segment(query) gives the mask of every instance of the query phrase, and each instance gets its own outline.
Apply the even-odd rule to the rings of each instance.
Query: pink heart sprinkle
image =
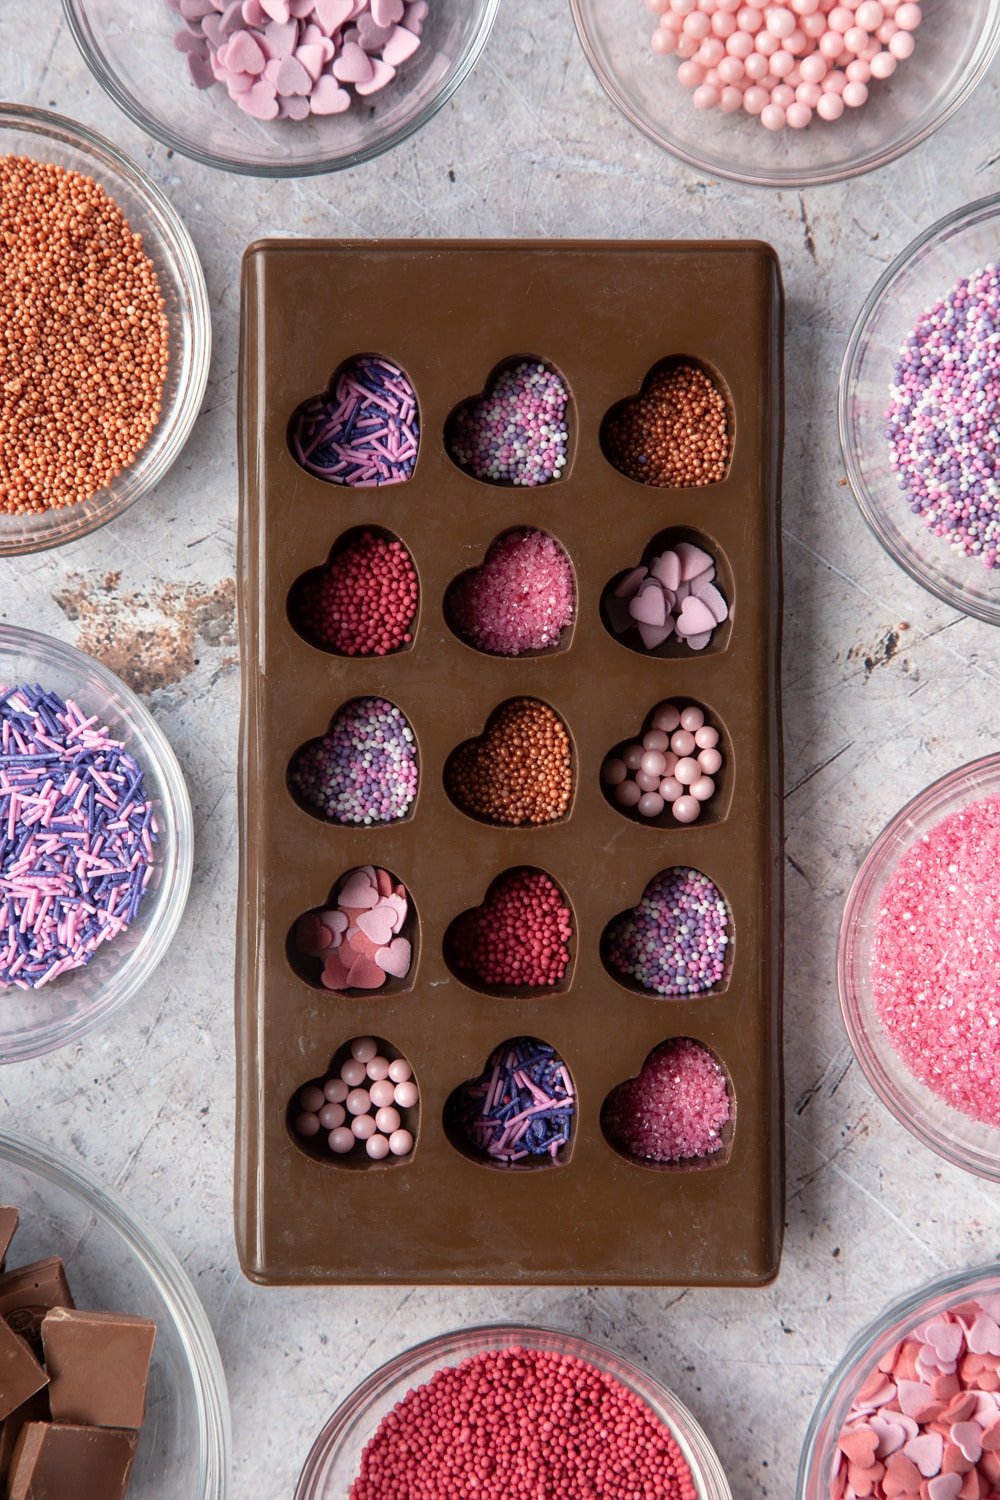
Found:
[[[289,0],[289,7],[292,17],[299,19],[304,19],[311,14],[314,8],[314,0]]]
[[[246,26],[260,29],[264,27],[268,18],[264,11],[260,0],[243,0],[242,13]]]
[[[706,604],[694,596],[688,596],[683,602],[676,624],[678,636],[689,637],[714,630],[717,622]]]
[[[325,60],[322,46],[300,45],[295,53],[295,57],[308,74],[314,84],[321,75]]]
[[[282,64],[282,60],[276,57],[268,60],[263,71],[262,78],[272,85],[277,92],[277,82]]]
[[[878,1435],[878,1446],[875,1455],[879,1460],[883,1460],[902,1447],[908,1438],[902,1426],[878,1415],[873,1415],[870,1419],[870,1429]]]
[[[637,593],[649,570],[641,566],[630,570],[616,587],[613,595],[618,598],[630,599]]]
[[[838,1446],[851,1463],[863,1469],[868,1467],[873,1463],[878,1445],[878,1438],[876,1433],[866,1426],[857,1425],[842,1432],[838,1440]]]
[[[295,120],[304,120],[310,113],[309,99],[302,95],[290,95],[280,98],[280,112],[281,118],[289,118]]]
[[[685,643],[692,651],[700,651],[706,648],[710,643],[712,636],[712,632],[705,632],[687,637]]]
[[[362,913],[357,920],[358,929],[378,947],[385,946],[390,942],[394,930],[393,921],[395,914],[392,908],[380,905],[378,908]]]
[[[258,80],[254,75],[237,73],[225,76],[225,84],[231,98],[237,99],[239,95],[246,93]]]
[[[982,1430],[977,1423],[969,1421],[962,1421],[954,1424],[951,1430],[951,1439],[960,1449],[965,1459],[974,1464],[978,1463],[982,1453]]]
[[[373,62],[356,43],[348,43],[334,62],[332,70],[334,78],[341,82],[363,84],[372,79],[374,70]]]
[[[354,37],[366,52],[379,52],[391,36],[393,28],[383,28],[376,25],[369,12],[365,11],[358,18]]]
[[[386,898],[386,906],[392,909],[395,914],[393,924],[393,930],[398,932],[406,920],[408,913],[408,903],[406,899],[393,894]]]
[[[604,605],[608,621],[613,631],[619,635],[631,628],[634,624],[629,608],[629,600],[618,597],[614,593],[605,596]]]
[[[699,598],[712,613],[717,624],[723,623],[728,616],[728,607],[722,595],[709,581],[705,583],[696,583],[693,587],[694,597]]]
[[[983,1312],[975,1321],[967,1336],[968,1350],[978,1355],[987,1354],[1000,1355],[1000,1327],[992,1317]]]
[[[681,581],[689,581],[712,565],[712,557],[702,549],[690,543],[680,542],[675,549],[681,565]]]
[[[344,934],[347,930],[349,923],[347,915],[339,909],[332,909],[318,913],[318,918],[332,934]]]
[[[347,987],[349,971],[342,959],[340,949],[327,957],[321,978],[322,985],[326,988],[332,990],[342,990]]]
[[[681,564],[680,559],[675,551],[669,549],[658,557],[653,559],[650,566],[651,573],[668,589],[675,592],[681,580]]]
[[[260,0],[261,7],[268,16],[281,23],[287,23],[290,19],[289,0]]]
[[[274,88],[270,83],[258,81],[246,92],[238,96],[239,107],[252,116],[261,120],[272,120],[277,117],[279,109]]]
[[[926,1341],[935,1351],[941,1360],[953,1365],[961,1353],[964,1340],[964,1333],[960,1324],[940,1321],[929,1324],[926,1329]]]
[[[909,1441],[902,1451],[917,1467],[925,1478],[930,1478],[940,1472],[943,1455],[943,1438],[937,1433],[926,1432]]]
[[[375,961],[386,973],[400,979],[405,978],[409,971],[411,960],[411,945],[407,939],[396,937],[385,947],[380,947],[374,955]]]
[[[662,626],[658,627],[639,622],[637,626],[639,636],[646,650],[651,651],[655,650],[667,640],[674,631],[674,623],[668,616]]]
[[[299,28],[298,24],[294,19],[285,24],[274,21],[269,23],[264,30],[264,39],[262,44],[270,57],[284,58],[291,54],[297,44]]]
[[[906,1415],[919,1420],[922,1413],[935,1404],[934,1394],[930,1387],[922,1383],[900,1379],[897,1383],[897,1395],[901,1409]]]
[[[351,97],[348,91],[338,87],[334,78],[327,74],[323,74],[316,83],[310,95],[310,102],[313,113],[320,115],[330,115],[344,112],[350,107]]]
[[[420,43],[420,38],[405,28],[397,25],[382,50],[382,58],[385,63],[398,67],[418,50]]]
[[[224,55],[224,63],[227,70],[236,73],[247,73],[258,75],[264,70],[266,59],[264,53],[253,35],[247,30],[234,32],[226,45]],[[223,61],[223,55],[220,51],[220,61]]]
[[[380,988],[384,983],[385,975],[382,969],[372,958],[363,955],[359,957],[351,967],[348,977],[348,987],[369,990]]]
[[[658,582],[653,581],[642,587],[639,593],[632,598],[629,604],[631,617],[638,622],[656,627],[663,627],[666,619],[666,604],[661,586]]]
[[[331,36],[352,16],[353,10],[352,0],[315,0],[314,9],[320,26],[327,35]]]
[[[367,910],[375,907],[379,899],[377,889],[371,880],[359,870],[350,876],[338,894],[338,901],[341,907],[353,910]]]
[[[928,1485],[928,1500],[956,1500],[962,1488],[963,1482],[963,1476],[956,1473],[949,1473],[940,1475],[931,1479]]]
[[[371,0],[371,15],[377,26],[386,27],[395,24],[403,18],[404,8],[402,0]]]
[[[393,887],[392,878],[388,871],[380,867],[373,872],[379,897],[386,898],[393,894]]]
[[[372,69],[372,75],[368,82],[359,82],[355,85],[358,95],[366,97],[380,90],[386,86],[394,79],[396,72],[395,68],[376,57],[369,59]]]
[[[282,96],[307,95],[312,89],[313,81],[306,69],[295,56],[288,56],[281,61],[276,84],[277,90]]]

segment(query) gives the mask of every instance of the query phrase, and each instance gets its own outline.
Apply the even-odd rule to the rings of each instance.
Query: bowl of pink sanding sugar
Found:
[[[919,1139],[950,1162],[997,1182],[1000,1174],[1000,962],[1000,754],[961,767],[931,785],[897,814],[876,841],[855,879],[846,904],[839,945],[838,980],[844,1021],[860,1064],[883,1103]]]
[[[800,1464],[795,1500],[834,1500],[863,1495],[873,1500],[907,1500],[918,1495],[926,1500],[992,1500],[1000,1489],[1000,1267],[996,1263],[941,1278],[900,1299],[859,1334],[830,1378],[809,1424]]]
[[[423,1342],[380,1367],[345,1400],[321,1431],[302,1471],[294,1500],[407,1500],[433,1495],[443,1500],[533,1500],[544,1494],[570,1500],[631,1500],[638,1495],[655,1495],[658,1500],[731,1500],[731,1489],[715,1453],[695,1418],[671,1392],[609,1349],[556,1330],[496,1324],[456,1331]],[[579,1432],[573,1443],[563,1439],[572,1426]]]

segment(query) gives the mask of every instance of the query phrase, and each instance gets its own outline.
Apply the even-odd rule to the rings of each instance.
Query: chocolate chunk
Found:
[[[22,1429],[28,1422],[47,1422],[51,1418],[47,1387],[39,1391],[8,1415],[0,1424],[0,1495],[7,1495],[5,1485],[13,1452]]]
[[[64,1424],[31,1422],[23,1427],[14,1452],[8,1480],[7,1500],[120,1500],[125,1495],[134,1461],[138,1438],[135,1432]]]
[[[156,1329],[153,1321],[133,1316],[58,1308],[47,1313],[41,1325],[45,1363],[51,1383],[49,1393],[52,1415],[55,1421],[102,1427],[139,1429],[144,1421],[147,1379]]]
[[[26,1340],[13,1330],[9,1324],[0,1320],[0,1418],[5,1418],[23,1404],[47,1384],[48,1378],[43,1368],[32,1352]]]
[[[37,1357],[42,1359],[41,1324],[46,1312],[55,1307],[73,1307],[74,1303],[61,1260],[53,1257],[0,1274],[0,1315],[14,1331],[27,1340]]]
[[[0,1271],[3,1270],[6,1255],[19,1223],[19,1214],[17,1209],[13,1207],[0,1205]]]

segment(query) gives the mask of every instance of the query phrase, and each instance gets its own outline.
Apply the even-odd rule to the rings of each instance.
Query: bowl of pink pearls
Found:
[[[698,171],[754,185],[798,188],[852,177],[890,162],[928,137],[965,103],[988,70],[1000,47],[1000,0],[937,0],[922,5],[911,0],[750,0],[570,0],[580,39],[600,82],[625,116],[658,144]]]

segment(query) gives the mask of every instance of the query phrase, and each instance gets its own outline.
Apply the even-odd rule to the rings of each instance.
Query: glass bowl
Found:
[[[831,124],[815,119],[806,129],[771,132],[743,113],[725,116],[717,110],[695,110],[691,92],[676,79],[677,58],[654,56],[649,41],[657,21],[641,0],[571,0],[578,35],[599,81],[622,113],[656,143],[701,173],[758,186],[798,188],[850,178],[890,162],[929,136],[966,101],[987,71],[1000,45],[1000,0],[941,0],[925,5],[915,53],[887,80],[873,85],[868,103]]]
[[[229,1409],[221,1361],[206,1315],[182,1266],[158,1235],[138,1225],[120,1198],[91,1175],[46,1146],[10,1132],[0,1130],[0,1201],[20,1209],[20,1223],[8,1259],[8,1268],[56,1255],[62,1257],[75,1301],[82,1309],[124,1312],[153,1319],[157,1325],[148,1392],[148,1408],[129,1491],[129,1500],[225,1500],[228,1490],[230,1447]]]
[[[357,166],[411,137],[443,107],[470,73],[490,33],[501,0],[434,0],[423,29],[420,47],[388,87],[338,116],[311,116],[305,121],[260,122],[237,108],[221,85],[199,91],[190,80],[184,56],[173,47],[173,37],[183,24],[165,0],[150,0],[138,7],[123,6],[115,0],[64,0],[65,13],[74,37],[94,75],[115,102],[145,130],[169,146],[209,166],[264,177],[291,177]]]
[[[953,1108],[911,1074],[891,1044],[876,1013],[871,984],[871,951],[874,921],[886,885],[906,852],[942,818],[973,802],[1000,793],[1000,753],[964,765],[933,783],[897,813],[875,842],[860,869],[848,895],[839,939],[838,980],[841,1007],[848,1035],[862,1069],[884,1105],[918,1139],[949,1162],[1000,1183],[1000,1131]]]
[[[0,990],[0,1063],[10,1063],[47,1053],[74,1041],[103,1023],[139,992],[162,959],[176,931],[187,900],[193,861],[193,825],[189,795],[174,752],[146,707],[112,672],[86,654],[44,635],[0,623],[0,684],[39,683],[97,715],[135,756],[145,772],[147,792],[154,805],[161,831],[151,881],[136,921],[98,950],[88,966],[65,974],[36,990]]]
[[[890,266],[870,294],[858,318],[845,355],[840,380],[839,411],[840,439],[848,476],[864,518],[888,552],[919,584],[950,606],[993,624],[1000,624],[1000,568],[988,569],[978,558],[969,558],[932,532],[911,512],[889,465],[889,443],[885,436],[885,418],[894,363],[920,317],[960,280],[1000,258],[1000,195],[993,195],[945,217],[910,244]]]
[[[93,498],[43,513],[24,516],[0,513],[0,555],[32,552],[77,539],[112,520],[160,482],[180,454],[198,416],[207,383],[211,346],[211,317],[203,272],[192,239],[176,211],[149,178],[111,143],[77,122],[28,106],[0,105],[0,155],[17,154],[91,176],[119,205],[155,267],[164,299],[169,331],[169,362],[158,426],[135,460]]]
[[[993,1295],[1000,1291],[1000,1265],[993,1264],[935,1280],[897,1302],[858,1335],[829,1379],[807,1429],[798,1475],[797,1500],[829,1500],[831,1475],[839,1433],[865,1379],[881,1359],[914,1328],[971,1297]]]
[[[601,1345],[556,1330],[503,1323],[458,1330],[429,1339],[384,1364],[355,1389],[330,1418],[314,1444],[300,1476],[294,1500],[346,1500],[359,1471],[362,1453],[383,1418],[410,1390],[429,1381],[436,1372],[476,1354],[519,1346],[577,1357],[613,1377],[638,1396],[669,1429],[690,1466],[697,1488],[698,1500],[731,1500],[731,1489],[717,1457],[700,1426],[678,1398],[645,1373]]]

